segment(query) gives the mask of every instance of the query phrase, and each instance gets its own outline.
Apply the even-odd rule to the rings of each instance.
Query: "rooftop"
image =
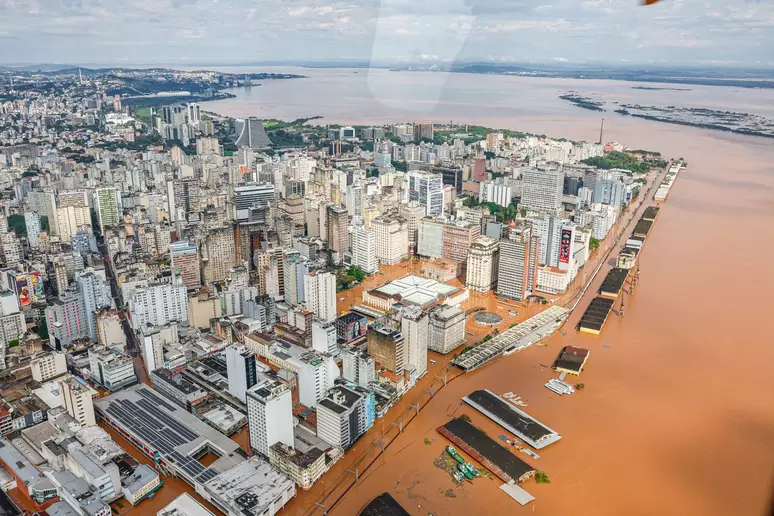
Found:
[[[393,298],[394,300],[424,307],[443,300],[460,292],[462,289],[430,279],[417,276],[406,276],[370,291],[369,294],[381,297]]]
[[[282,496],[285,492],[294,488],[294,484],[288,477],[272,468],[268,463],[257,457],[252,457],[226,472],[222,473],[204,485],[204,489],[210,494],[217,505],[233,514],[241,514],[245,516],[260,515],[278,498]]]
[[[212,512],[207,509],[187,493],[183,493],[157,513],[157,516],[214,516]]]

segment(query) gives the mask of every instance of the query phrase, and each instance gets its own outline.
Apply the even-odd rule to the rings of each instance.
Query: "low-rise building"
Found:
[[[46,352],[37,355],[31,359],[30,366],[32,377],[35,381],[42,383],[67,373],[67,363],[65,354],[60,352]]]

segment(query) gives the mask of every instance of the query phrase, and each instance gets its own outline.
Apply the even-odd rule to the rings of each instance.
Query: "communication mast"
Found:
[[[604,122],[604,118],[602,118],[600,129],[599,140],[599,145],[602,145],[603,139],[603,132]]]

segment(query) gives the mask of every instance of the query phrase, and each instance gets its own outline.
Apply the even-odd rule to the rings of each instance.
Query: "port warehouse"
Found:
[[[554,369],[559,372],[566,372],[575,375],[580,375],[588,359],[590,352],[588,349],[571,346],[566,346],[559,354],[554,364]]]
[[[561,439],[559,434],[509,403],[499,396],[486,389],[474,391],[467,396],[462,398],[463,401],[518,437],[535,449],[541,449]]]
[[[543,336],[561,322],[568,312],[564,307],[552,306],[546,310],[501,333],[490,340],[475,347],[458,356],[452,363],[456,366],[468,371],[478,368],[506,351],[519,351],[530,345],[539,339],[538,334]],[[527,339],[532,334],[537,334],[533,340]]]
[[[629,273],[629,269],[621,268],[616,267],[610,270],[598,291],[600,296],[604,297],[617,298],[621,291]]]
[[[677,164],[672,164],[656,192],[654,193],[653,198],[656,201],[664,201],[667,197],[681,169],[681,165]]]
[[[641,220],[647,220],[653,222],[655,221],[658,215],[660,208],[656,206],[650,206],[645,209]]]
[[[584,313],[578,325],[578,329],[583,332],[599,335],[608,318],[615,300],[602,297],[595,297],[592,301]]]
[[[644,237],[646,238],[651,229],[653,225],[654,221],[647,220],[641,219],[637,222],[631,236],[640,237]]]
[[[438,432],[450,441],[458,448],[462,450],[497,476],[505,483],[525,481],[535,474],[534,468],[516,456],[509,450],[490,438],[486,434],[464,419],[458,418],[450,421],[446,424],[437,428]]]

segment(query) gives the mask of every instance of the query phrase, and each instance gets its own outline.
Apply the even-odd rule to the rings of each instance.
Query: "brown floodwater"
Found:
[[[679,175],[640,256],[640,282],[634,297],[628,298],[625,317],[612,316],[599,337],[575,332],[573,328],[587,302],[570,318],[565,335],[557,334],[545,341],[546,347],[535,346],[450,381],[389,446],[329,513],[336,515],[355,515],[366,502],[387,490],[412,514],[445,514],[714,515],[760,515],[769,510],[774,476],[774,387],[764,366],[774,362],[774,348],[767,324],[771,317],[774,276],[769,263],[774,249],[774,141],[610,115],[605,121],[605,140],[685,158],[690,166]],[[417,119],[454,120],[578,139],[596,140],[601,115],[565,104],[555,98],[557,91],[569,89],[603,94],[631,102],[643,97],[630,83],[603,81],[557,81],[460,75],[444,77],[439,96],[425,95],[429,74],[400,74],[384,79],[405,82],[398,108],[368,91],[351,89],[360,79],[348,72],[305,72],[325,75],[308,87],[320,91],[301,96],[302,83],[253,88],[251,96],[213,103],[205,107],[223,114],[285,118],[322,114],[327,122],[378,123]],[[501,482],[482,478],[456,488],[449,475],[432,465],[446,443],[434,429],[463,412],[493,437],[505,431],[472,409],[460,406],[460,398],[479,388],[515,392],[529,402],[526,411],[561,433],[563,440],[542,450],[535,466],[549,475],[551,484],[524,484],[537,500],[523,508],[498,489]],[[692,87],[690,92],[648,92],[657,102],[770,114],[773,91],[741,91],[731,88]],[[581,379],[586,389],[568,397],[558,397],[542,385],[554,374],[546,367],[568,343],[592,350]],[[288,514],[305,514],[376,437],[383,420],[309,492],[300,494],[284,511]],[[412,392],[383,418],[389,431],[390,421],[411,403]]]

